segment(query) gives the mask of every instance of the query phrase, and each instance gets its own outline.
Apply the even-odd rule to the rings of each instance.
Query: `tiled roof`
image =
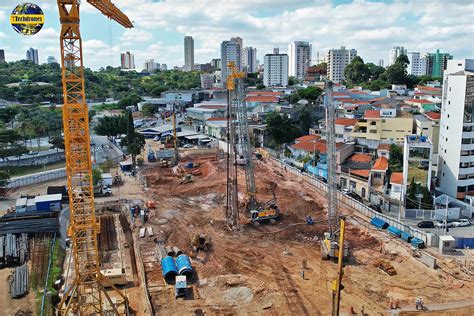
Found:
[[[403,180],[403,173],[401,172],[394,172],[396,173],[392,173],[390,179],[390,183],[395,184],[402,184]]]
[[[428,86],[424,86],[418,85],[416,88],[419,90],[433,91],[437,91],[440,92],[441,90],[441,88],[437,88]]]
[[[356,124],[357,123],[357,119],[345,118],[336,118],[335,123],[337,125],[351,126]]]
[[[303,141],[298,143],[291,146],[293,149],[297,149],[302,150],[309,152],[319,151],[321,153],[326,153],[327,148],[326,143],[325,141],[313,140],[306,140],[308,141]]]
[[[296,139],[294,140],[298,142],[313,140],[320,138],[320,136],[318,135],[305,135],[300,137]]]
[[[372,170],[382,171],[386,171],[388,168],[388,160],[386,157],[382,156],[377,159],[374,164]]]
[[[368,94],[362,91],[356,90],[351,90],[351,94],[354,94],[365,95]]]
[[[367,118],[380,118],[380,111],[378,110],[366,110],[365,113],[364,117]]]
[[[441,114],[436,112],[425,112],[424,114],[428,117],[433,120],[440,120],[441,116]]]
[[[354,102],[354,104],[361,105],[367,105],[370,103],[367,101],[356,101],[358,102]]]
[[[389,144],[382,143],[378,145],[378,150],[390,150],[390,146],[392,145]]]
[[[357,175],[365,178],[368,178],[370,173],[370,170],[351,170],[350,173],[351,174]]]
[[[407,103],[411,103],[426,104],[431,104],[435,103],[424,99],[409,99],[404,101]]]
[[[346,93],[342,92],[333,92],[333,97],[339,97],[341,96],[348,97],[350,96]]]
[[[247,96],[281,96],[283,94],[282,92],[266,91],[252,91],[247,93]]]
[[[370,103],[372,103],[380,101],[387,99],[386,97],[380,97],[382,98],[377,98],[369,100],[367,101]]]
[[[222,105],[203,105],[199,106],[199,108],[214,109],[223,109],[227,107],[228,106]]]
[[[358,153],[354,154],[347,160],[349,160],[353,162],[360,162],[364,163],[371,162],[372,160],[372,155],[367,154],[363,154]]]
[[[333,101],[336,101],[346,103],[354,103],[358,101],[352,98],[338,98]]]
[[[279,99],[278,97],[274,96],[247,96],[245,100],[248,102],[270,102],[277,103]]]

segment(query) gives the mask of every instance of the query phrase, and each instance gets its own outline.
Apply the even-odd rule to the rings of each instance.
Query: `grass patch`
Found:
[[[109,110],[113,110],[122,109],[122,110],[124,109],[117,104],[100,104],[102,105],[97,105],[93,106],[93,109],[97,111],[97,112]]]
[[[61,162],[59,162],[48,164],[44,166],[43,165],[33,166],[15,166],[1,167],[0,169],[9,173],[10,177],[15,177],[36,173],[51,170],[65,167],[65,161]]]

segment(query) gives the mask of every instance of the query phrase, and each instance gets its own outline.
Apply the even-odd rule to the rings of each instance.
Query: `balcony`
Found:
[[[474,173],[474,167],[465,168],[461,168],[460,166],[459,170],[459,174],[466,175],[466,174],[470,174]]]
[[[461,144],[461,150],[474,150],[474,144]]]
[[[464,163],[469,162],[474,162],[474,155],[470,155],[462,156],[461,154],[460,158],[460,162]]]
[[[474,132],[464,132],[463,130],[462,134],[462,138],[466,138],[464,139],[470,138],[474,138]]]

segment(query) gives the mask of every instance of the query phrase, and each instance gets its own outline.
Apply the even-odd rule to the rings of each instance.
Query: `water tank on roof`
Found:
[[[426,142],[427,141],[427,137],[425,136],[420,136],[420,141],[422,142]]]

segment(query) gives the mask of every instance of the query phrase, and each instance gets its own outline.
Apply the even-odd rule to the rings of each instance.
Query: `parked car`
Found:
[[[459,227],[465,227],[470,226],[473,224],[467,219],[460,219],[454,222],[454,226]]]
[[[381,207],[378,205],[374,204],[370,204],[369,207],[379,213],[382,213]]]
[[[184,143],[183,148],[191,148],[194,146],[191,144],[185,144]]]
[[[452,220],[447,220],[447,225],[445,225],[445,221],[443,220],[444,221],[439,221],[434,225],[439,228],[443,228],[447,226],[449,229],[449,227],[453,227],[455,226],[455,222]]]
[[[158,136],[156,136],[152,139],[155,141],[159,141],[160,139],[160,137]]]
[[[422,221],[418,223],[417,222],[417,227],[420,228],[434,228],[435,226],[435,224],[431,221]]]
[[[351,192],[346,195],[349,196],[354,199],[362,203],[363,203],[363,199],[356,193],[355,192]]]

